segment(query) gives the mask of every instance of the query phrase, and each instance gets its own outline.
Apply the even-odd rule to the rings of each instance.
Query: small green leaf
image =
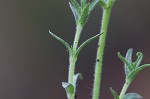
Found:
[[[128,50],[126,54],[125,59],[130,65],[132,62],[132,57],[133,49],[131,48],[129,49]],[[126,64],[124,64],[124,66],[126,77],[128,75],[129,71]]]
[[[88,18],[89,14],[89,4],[87,4],[84,8],[79,20],[79,22],[82,26],[85,25],[86,22]]]
[[[74,0],[70,0],[75,9],[77,10],[78,14],[81,14],[81,12],[79,4]]]
[[[99,1],[100,0],[93,0],[90,5],[89,9],[90,13],[95,7]]]
[[[148,67],[150,67],[150,64],[145,64],[141,66],[139,67],[138,67],[134,70],[128,75],[127,79],[132,80],[133,80],[138,73],[144,69]]]
[[[143,58],[143,54],[141,52],[137,52],[137,54],[136,54],[138,58],[137,59],[134,63],[134,66],[137,67],[139,66]]]
[[[78,12],[77,11],[69,1],[69,5],[72,11],[75,18],[76,23],[78,19]]]
[[[112,94],[114,97],[114,99],[119,99],[119,97],[117,93],[116,93],[112,88],[111,86],[110,90]]]
[[[74,86],[71,84],[66,82],[62,82],[62,86],[66,91],[67,94],[73,94],[74,92]]]
[[[131,48],[129,49],[128,50],[126,54],[125,59],[125,61],[126,59],[129,64],[133,63],[132,62],[132,57],[133,49]]]
[[[100,34],[98,34],[90,38],[81,44],[79,48],[77,50],[76,55],[78,55],[83,48],[92,41],[100,36],[102,33]]]
[[[81,8],[83,9],[87,2],[85,1],[87,0],[80,0],[81,4]]]
[[[70,53],[71,51],[71,49],[68,43],[56,35],[54,34],[49,30],[49,32],[51,35],[53,37],[63,44],[68,50]]]
[[[140,95],[136,93],[127,93],[124,97],[123,99],[142,99],[144,98]]]
[[[119,51],[118,54],[117,54],[120,59],[125,63],[127,68],[128,68],[129,71],[132,71],[132,67],[131,66],[128,62],[120,53]]]

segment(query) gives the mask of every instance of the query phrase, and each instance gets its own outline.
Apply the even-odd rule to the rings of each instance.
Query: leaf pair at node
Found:
[[[80,6],[79,3],[75,0],[70,0],[69,5],[72,11],[75,18],[76,24],[82,24],[80,25],[84,26],[88,18],[90,13],[94,8],[98,2],[100,0],[92,0],[92,2],[90,3],[87,2],[87,0],[80,0]]]
[[[75,54],[77,57],[80,52],[84,47],[95,39],[99,37],[102,33],[100,34],[98,34],[88,39],[79,46],[76,52],[73,53]],[[72,54],[73,52],[73,49],[72,48],[66,41],[54,34],[50,31],[49,32],[51,35],[53,37],[63,44],[67,49],[69,52],[69,54]]]

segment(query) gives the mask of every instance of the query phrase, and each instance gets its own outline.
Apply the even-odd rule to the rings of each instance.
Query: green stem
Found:
[[[70,63],[69,68],[68,81],[68,83],[73,84],[73,78],[75,70],[75,64],[77,59],[73,56],[70,56],[69,62],[70,60],[69,65]]]
[[[76,28],[76,33],[74,38],[73,47],[73,51],[76,52],[78,45],[79,40],[83,27],[81,24],[78,24]]]
[[[99,40],[98,45],[99,46],[97,50],[96,64],[95,67],[94,82],[93,95],[92,99],[98,99],[99,97],[100,88],[101,80],[102,66],[103,56],[104,52],[105,44],[106,37],[108,24],[109,20],[109,16],[110,16],[111,9],[107,8],[109,9],[103,9],[103,13],[101,27],[100,33],[104,33],[100,36]]]
[[[69,61],[69,65],[70,63],[69,68],[68,79],[68,83],[73,84],[73,79],[75,71],[75,66],[77,59],[76,53],[78,45],[79,40],[83,27],[82,25],[78,24],[76,28],[75,39],[74,37],[73,48],[71,55],[70,53]],[[75,94],[68,94],[68,98],[70,99],[74,99]]]
[[[119,99],[123,99],[124,96],[131,82],[130,80],[126,80],[126,81],[124,85],[120,94]]]

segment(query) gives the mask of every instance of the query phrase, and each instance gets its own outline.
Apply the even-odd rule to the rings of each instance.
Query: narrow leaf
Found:
[[[84,47],[95,39],[99,37],[102,33],[100,34],[98,34],[90,38],[81,44],[79,48],[77,50],[76,54],[77,56]]]
[[[71,94],[75,93],[74,92],[74,86],[71,84],[66,82],[62,82],[62,86],[66,91],[66,93]]]
[[[117,54],[120,59],[125,63],[129,71],[132,71],[132,67],[131,66],[127,61],[126,59],[125,61],[125,59],[120,53],[119,51],[118,54]]]
[[[78,19],[78,12],[77,11],[69,1],[69,5],[72,11],[75,18],[76,23]]]
[[[89,14],[89,4],[87,4],[84,8],[79,20],[79,23],[82,25],[84,25],[86,22],[88,18]]]
[[[71,49],[68,43],[56,35],[54,34],[49,30],[49,32],[51,35],[53,37],[63,44],[68,50],[70,53],[71,51]]]
[[[132,62],[132,57],[133,49],[131,48],[129,49],[128,50],[126,54],[125,59],[125,61],[126,59],[129,64],[133,63]]]
[[[132,80],[133,80],[138,73],[144,69],[148,67],[150,67],[150,64],[145,64],[141,66],[139,67],[138,67],[134,70],[128,75],[127,79]]]
[[[93,0],[90,5],[89,9],[90,13],[95,7],[99,1],[100,0]]]
[[[142,99],[144,98],[140,95],[136,93],[127,93],[124,97],[123,99]]]
[[[82,9],[83,9],[86,4],[86,0],[80,0],[81,5]]]
[[[119,99],[119,97],[117,93],[116,93],[112,88],[111,86],[110,90],[112,94],[114,97],[114,99]]]
[[[133,49],[131,48],[129,49],[128,50],[126,54],[125,59],[130,65],[132,62],[132,57]],[[124,68],[126,76],[128,75],[129,71],[126,64],[124,64]]]
[[[137,59],[134,63],[134,66],[137,67],[139,66],[143,58],[143,54],[141,52],[137,52],[137,54],[136,54],[138,58]]]
[[[78,3],[74,0],[70,0],[74,7],[78,12],[80,14],[81,14],[80,7]]]

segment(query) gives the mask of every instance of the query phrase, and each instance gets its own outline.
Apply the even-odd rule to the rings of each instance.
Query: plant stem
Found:
[[[73,44],[73,51],[76,52],[78,45],[79,40],[83,27],[81,24],[78,24],[76,28],[76,31]]]
[[[76,28],[75,39],[74,37],[73,48],[72,52],[69,56],[69,65],[70,63],[69,68],[68,79],[68,83],[72,84],[73,86],[73,79],[75,71],[75,66],[77,59],[76,52],[78,45],[79,40],[83,27],[82,25],[78,24]],[[68,98],[70,99],[74,99],[74,96],[76,95],[72,94],[68,94]]]
[[[124,85],[120,94],[119,99],[123,99],[124,96],[131,82],[130,80],[126,80],[126,81]]]
[[[112,9],[107,8],[109,9],[103,9],[103,14],[102,18],[101,27],[100,33],[103,33],[100,37],[99,39],[97,52],[96,63],[95,67],[94,82],[93,95],[92,99],[97,99],[99,98],[99,94],[101,81],[102,65],[104,50],[105,46],[105,42],[106,38],[107,30],[109,19],[110,14],[111,10]]]
[[[73,78],[75,69],[75,65],[77,58],[75,55],[77,49],[80,36],[80,35],[82,31],[83,27],[79,24],[78,26],[77,24],[76,31],[76,32],[73,44],[73,48],[72,53],[71,52],[69,59],[70,57],[69,61],[70,61],[69,65],[70,64],[69,69],[69,73],[68,76],[69,74],[68,78],[68,82],[71,84],[73,84]]]

